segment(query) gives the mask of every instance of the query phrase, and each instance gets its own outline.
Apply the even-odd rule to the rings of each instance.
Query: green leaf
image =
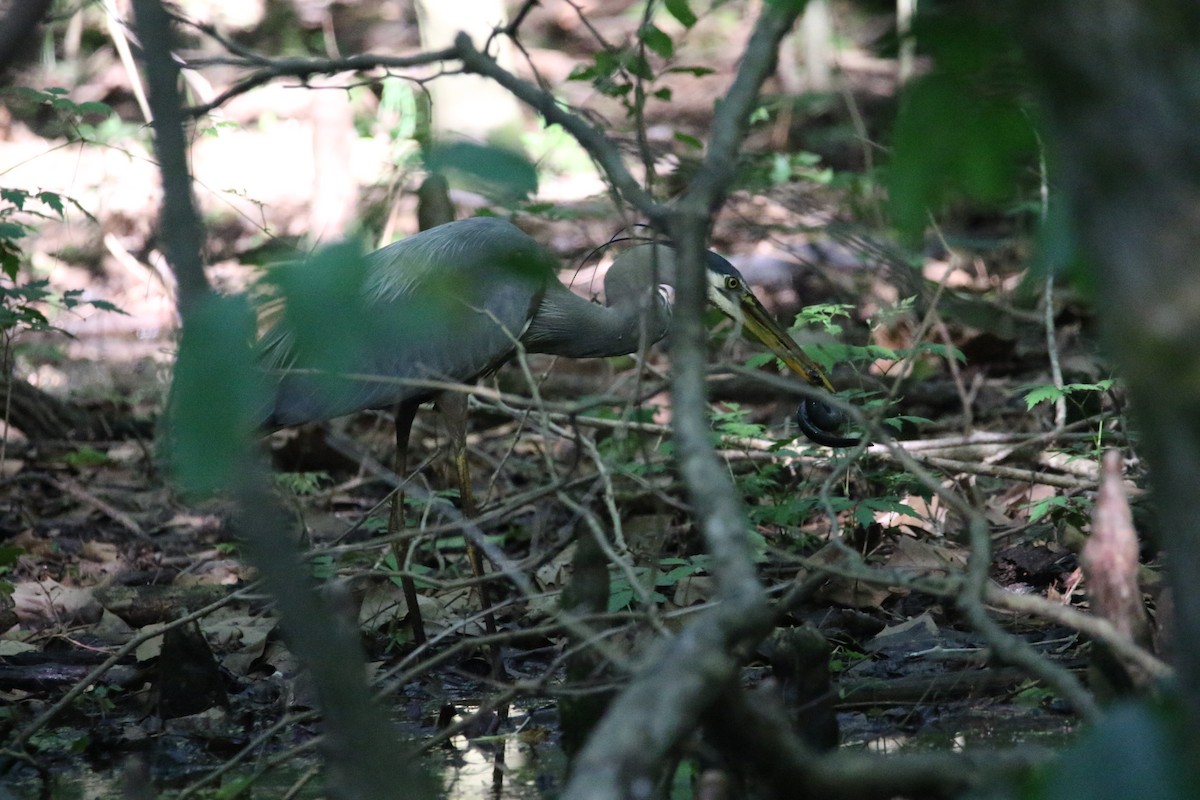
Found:
[[[893,219],[901,234],[910,242],[920,242],[930,210],[964,197],[981,204],[995,206],[1014,196],[1021,173],[1036,160],[1037,142],[1025,105],[1027,94],[1021,81],[1023,66],[1010,29],[986,21],[978,14],[948,12],[923,18],[915,36],[929,49],[936,69],[909,84],[903,95],[893,138],[893,159],[888,172],[889,202]]]
[[[669,36],[656,26],[651,23],[645,23],[638,32],[639,37],[646,46],[666,60],[674,56],[674,44]]]
[[[1183,702],[1176,696],[1174,709],[1147,702],[1115,706],[1071,748],[1043,767],[1020,791],[1020,800],[1186,800],[1195,796],[1196,777],[1193,756],[1190,752],[1188,731],[1183,721]]]
[[[772,353],[768,352],[752,354],[746,361],[746,366],[753,369],[759,368],[775,361],[777,357]]]
[[[649,63],[641,53],[631,52],[627,56],[623,61],[623,66],[627,69],[629,73],[642,80],[651,82],[654,78],[654,72]]]
[[[52,192],[45,191],[37,194],[37,198],[56,212],[61,218],[65,212],[63,201],[60,195]]]
[[[98,101],[86,101],[78,104],[77,109],[79,113],[83,114],[107,117],[113,115],[114,111],[108,104]]]
[[[21,555],[25,553],[24,548],[16,546],[0,546],[0,567],[7,568],[15,565]]]
[[[425,154],[426,167],[431,172],[456,174],[479,190],[502,199],[521,199],[536,193],[538,185],[537,169],[524,154],[504,148],[467,142],[434,143]]]
[[[106,453],[90,447],[81,447],[75,451],[66,455],[64,460],[69,466],[76,467],[80,467],[99,466],[108,463],[109,459]]]
[[[22,210],[25,202],[30,195],[27,191],[18,189],[4,188],[0,190],[0,199],[13,205],[18,210]]]
[[[703,143],[697,138],[688,134],[677,131],[673,133],[673,138],[677,141],[690,147],[697,150],[703,150]]]
[[[1048,401],[1056,401],[1063,396],[1063,392],[1053,385],[1046,385],[1037,388],[1031,391],[1026,395],[1025,399],[1027,406],[1027,410],[1030,410],[1040,403]]]
[[[1046,516],[1054,509],[1063,508],[1067,506],[1067,498],[1059,495],[1055,495],[1040,499],[1029,506],[1029,519],[1030,523],[1036,522]]]
[[[608,603],[608,613],[616,613],[628,609],[634,597],[634,591],[627,581],[623,580],[613,580],[610,591],[610,595]]]
[[[106,311],[128,316],[128,313],[119,307],[109,301],[101,300],[89,300],[84,302],[89,305],[98,310]]]
[[[798,14],[802,13],[809,0],[767,0],[768,5],[774,6]]]
[[[242,474],[243,459],[268,405],[266,389],[252,356],[251,344],[255,334],[255,315],[244,297],[208,296],[195,308],[184,327],[174,373],[168,417],[168,447],[172,466],[184,488],[205,495],[226,488]]]
[[[664,71],[665,74],[674,73],[689,74],[695,77],[703,77],[714,73],[716,71],[712,68],[697,66],[673,66]]]
[[[14,240],[25,237],[28,231],[27,226],[17,222],[9,221],[0,221],[0,239],[9,240]]]
[[[266,279],[276,285],[285,301],[285,323],[293,338],[293,354],[297,367],[322,372],[337,372],[349,363],[354,363],[365,332],[358,329],[364,318],[363,298],[367,269],[361,248],[357,242],[342,242],[320,249],[304,264],[291,264],[271,269]],[[358,321],[357,325],[346,324],[349,319]]]
[[[697,17],[690,9],[688,0],[665,0],[665,8],[676,20],[686,28],[691,28],[697,21]]]

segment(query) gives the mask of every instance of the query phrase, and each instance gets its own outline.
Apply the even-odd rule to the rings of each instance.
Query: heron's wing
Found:
[[[317,375],[300,369],[293,334],[281,324],[267,333],[260,342],[262,367],[279,372],[279,381],[268,422],[271,428],[338,416],[363,409],[389,406],[430,396],[434,391],[413,381],[467,382],[508,359],[537,307],[553,269],[553,258],[535,242],[505,221],[479,218],[444,225],[369,254],[364,308],[359,318],[347,321],[356,328],[356,352],[348,354],[337,376]]]

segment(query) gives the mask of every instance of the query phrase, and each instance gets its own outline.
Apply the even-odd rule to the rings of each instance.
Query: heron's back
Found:
[[[429,387],[412,385],[404,381],[470,381],[509,358],[555,272],[556,260],[537,242],[504,219],[479,217],[441,225],[368,254],[362,306],[348,323],[356,328],[355,346],[335,375],[307,373],[296,352],[294,335],[284,322],[269,331],[260,342],[261,365],[280,376],[266,426],[280,427],[426,398],[434,393]]]

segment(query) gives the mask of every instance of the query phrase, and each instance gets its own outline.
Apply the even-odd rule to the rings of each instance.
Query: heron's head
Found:
[[[750,290],[740,272],[724,258],[710,251],[707,255],[708,300],[715,306],[763,343],[790,369],[812,385],[833,392],[833,388],[822,368],[802,351],[788,332],[765,309]],[[843,437],[837,433],[846,423],[846,415],[837,407],[817,398],[808,397],[801,403],[796,416],[797,422],[806,436],[817,443],[832,447],[848,447],[857,445],[860,439]]]
[[[769,348],[786,366],[809,383],[832,392],[832,387],[822,368],[803,352],[783,326],[765,309],[752,292],[741,274],[728,260],[710,251],[707,256],[708,301]]]
[[[751,334],[765,345],[793,372],[815,387],[833,392],[830,382],[823,369],[803,352],[785,328],[759,302],[738,270],[726,259],[710,251],[706,255],[707,297],[710,303],[734,321],[741,331]],[[641,303],[649,296],[660,301],[664,320],[669,319],[673,296],[673,287],[677,276],[676,251],[666,244],[655,243],[632,247],[615,260],[606,277],[605,284],[609,303],[615,305]],[[834,406],[814,398],[806,398],[798,418],[801,429],[813,441],[835,447],[849,446],[858,440],[840,438],[836,433],[844,418]]]

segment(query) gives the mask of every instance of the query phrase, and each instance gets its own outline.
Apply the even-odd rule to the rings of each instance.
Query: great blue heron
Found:
[[[409,434],[419,404],[434,397],[444,413],[453,452],[462,509],[468,517],[475,515],[465,452],[466,396],[454,391],[439,392],[430,382],[468,382],[500,366],[522,346],[526,351],[579,358],[626,355],[665,337],[671,318],[676,251],[662,244],[637,245],[618,256],[605,275],[606,305],[592,304],[559,282],[555,257],[510,222],[482,217],[446,223],[366,255],[363,301],[346,324],[354,326],[353,349],[337,366],[339,375],[317,374],[305,367],[293,330],[285,322],[270,330],[260,342],[262,365],[278,377],[266,427],[275,428],[339,416],[370,408],[393,407],[396,415],[397,472],[404,472]],[[726,259],[707,253],[708,297],[713,304],[770,347],[785,364],[811,384],[830,388],[827,378],[753,296],[739,272]],[[837,447],[854,442],[834,435],[841,421],[834,407],[808,397],[797,414],[803,431],[813,440]],[[401,576],[415,642],[425,641],[414,581]],[[467,545],[472,572],[482,578],[483,564],[477,548]],[[393,501],[391,529],[401,528],[399,502]],[[484,584],[479,586],[482,607],[490,608]],[[484,627],[494,633],[495,623],[489,612]]]
[[[365,297],[360,317],[347,322],[362,330],[362,346],[341,365],[344,376],[336,381],[295,368],[294,337],[285,324],[274,327],[261,341],[262,365],[279,376],[266,426],[275,428],[335,417],[370,408],[399,407],[398,424],[410,425],[417,406],[436,394],[428,381],[469,382],[503,364],[521,346],[528,352],[580,358],[625,355],[665,337],[671,316],[675,267],[675,250],[663,244],[640,244],[621,254],[610,267],[604,279],[606,305],[589,302],[559,282],[555,257],[510,222],[494,217],[476,217],[440,225],[366,255]],[[831,388],[825,375],[759,303],[736,268],[718,254],[707,253],[708,296],[711,303],[767,345],[793,371],[814,386]],[[852,441],[834,435],[841,418],[828,404],[806,400],[798,417],[803,432],[816,442],[840,447]]]

